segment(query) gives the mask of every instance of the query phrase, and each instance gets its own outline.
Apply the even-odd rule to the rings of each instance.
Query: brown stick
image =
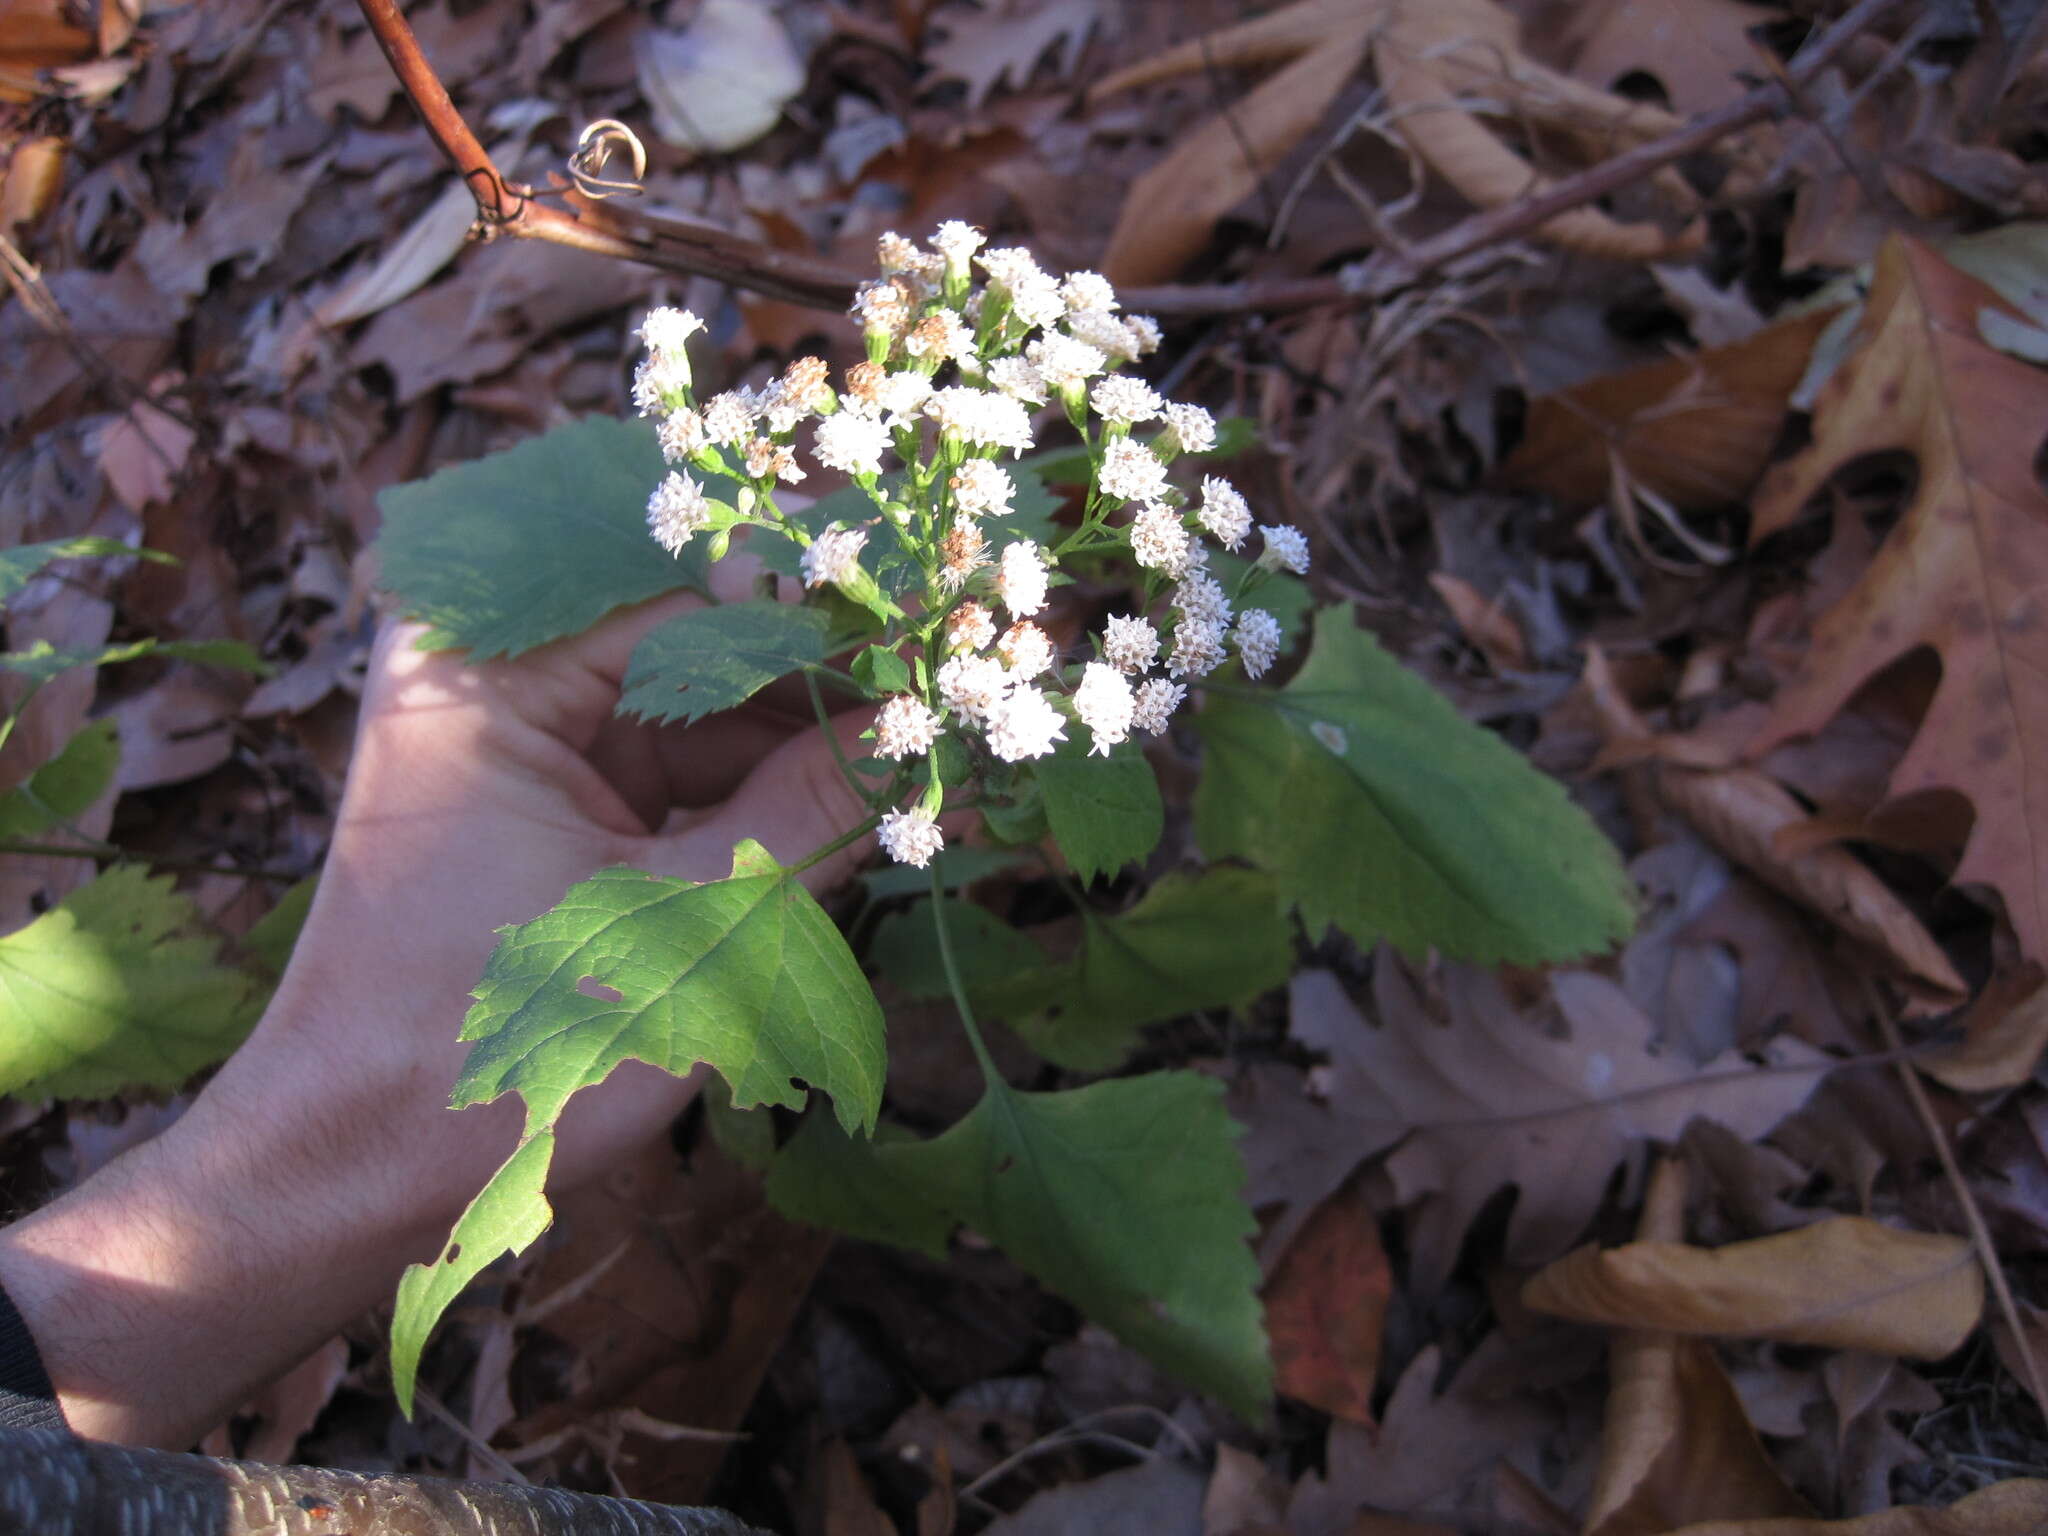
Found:
[[[1899,1],[1861,0],[1800,52],[1782,76],[1677,130],[1561,180],[1536,196],[1480,212],[1398,253],[1379,252],[1347,279],[1334,277],[1240,284],[1162,286],[1129,290],[1124,295],[1128,307],[1165,317],[1288,312],[1330,304],[1359,304],[1383,300],[1464,258],[1528,233],[1564,213],[1613,193],[1748,126],[1794,110],[1798,91]],[[860,277],[834,265],[701,226],[630,211],[565,192],[563,209],[534,202],[529,190],[506,182],[466,124],[425,57],[395,0],[358,0],[366,19],[437,144],[470,184],[485,229],[567,245],[680,273],[715,277],[740,288],[822,309],[844,309]]]
[[[675,1507],[545,1489],[400,1475],[371,1476],[307,1467],[280,1467],[145,1450],[78,1439],[61,1431],[0,1430],[0,1533],[40,1536],[381,1536],[664,1536],[763,1536],[723,1511]]]

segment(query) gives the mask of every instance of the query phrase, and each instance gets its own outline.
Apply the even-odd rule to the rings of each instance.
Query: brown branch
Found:
[[[1799,91],[1899,1],[1861,0],[1799,52],[1780,77],[1670,133],[1565,178],[1532,197],[1480,212],[1399,252],[1379,252],[1348,276],[1212,285],[1170,285],[1128,290],[1123,297],[1131,308],[1165,317],[1288,312],[1325,305],[1360,304],[1382,300],[1470,256],[1537,230],[1557,216],[1604,197],[1755,123],[1794,112]],[[774,248],[707,226],[654,216],[559,189],[563,207],[536,202],[532,190],[506,181],[468,127],[424,56],[396,0],[358,0],[366,19],[437,144],[469,183],[485,230],[541,239],[681,273],[714,277],[742,289],[825,310],[845,308],[860,277],[831,263]]]

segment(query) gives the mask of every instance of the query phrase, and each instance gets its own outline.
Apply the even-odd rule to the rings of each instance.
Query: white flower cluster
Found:
[[[1075,721],[1088,730],[1091,752],[1106,754],[1136,731],[1161,734],[1192,683],[1215,669],[1233,647],[1250,678],[1273,666],[1283,639],[1278,621],[1258,608],[1234,612],[1221,584],[1208,574],[1206,536],[1228,551],[1243,547],[1255,523],[1248,501],[1224,478],[1206,476],[1196,500],[1168,482],[1172,460],[1216,447],[1216,423],[1203,408],[1165,401],[1151,386],[1118,370],[1158,348],[1161,331],[1148,317],[1124,315],[1112,285],[1097,273],[1047,274],[1023,248],[986,249],[979,230],[948,221],[926,249],[894,233],[878,241],[879,277],[858,290],[853,307],[867,351],[835,391],[821,359],[801,358],[768,384],[696,399],[687,343],[704,325],[688,311],[659,307],[646,316],[632,400],[655,424],[668,471],[647,502],[649,531],[671,554],[709,530],[716,558],[735,524],[780,528],[801,545],[804,584],[835,587],[926,646],[919,691],[884,699],[874,729],[876,755],[899,762],[929,753],[948,729],[978,737],[990,758],[1016,764],[1051,754]],[[1111,616],[1096,659],[1060,664],[1040,618],[1047,607],[1057,559],[1029,538],[992,539],[982,526],[1013,514],[1018,485],[1001,461],[1034,447],[1033,413],[1052,406],[1083,432],[1094,465],[1080,548],[1128,547],[1172,620]],[[862,488],[875,513],[809,534],[775,508],[775,488],[805,478],[797,437],[811,422],[808,456]],[[921,867],[943,846],[934,781],[917,806],[883,815],[878,835],[893,859]],[[923,567],[922,616],[905,613],[861,564],[878,537]],[[1305,573],[1309,548],[1299,529],[1262,525],[1261,567]],[[698,476],[725,476],[745,486],[728,506]]]

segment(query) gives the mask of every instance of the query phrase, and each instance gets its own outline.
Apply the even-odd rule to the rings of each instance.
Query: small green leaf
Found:
[[[56,560],[75,557],[128,556],[165,564],[177,564],[174,557],[160,551],[129,546],[117,540],[94,536],[81,536],[0,550],[0,603],[4,603],[22,590],[33,577]]]
[[[273,976],[281,976],[288,963],[318,887],[318,875],[306,877],[290,886],[271,909],[249,929],[242,941],[243,947]]]
[[[943,1259],[955,1218],[932,1203],[916,1186],[893,1178],[875,1155],[882,1146],[915,1144],[916,1138],[902,1128],[884,1123],[872,1139],[848,1136],[829,1115],[808,1114],[791,1142],[776,1155],[765,1185],[770,1201],[783,1216],[868,1241],[885,1242],[919,1251],[934,1259]]]
[[[935,859],[944,887],[954,889],[1020,866],[1020,855],[1015,851],[965,845],[943,849]],[[932,883],[929,870],[890,863],[870,869],[862,877],[871,900],[918,895],[929,891]]]
[[[254,977],[218,964],[218,939],[205,932],[196,904],[173,889],[171,876],[151,877],[142,866],[120,864],[65,898],[57,907],[0,941],[0,1095],[100,1098],[130,1087],[172,1088],[228,1055],[244,1038],[260,1010],[263,992]]]
[[[1385,938],[1415,957],[1431,949],[1483,963],[1544,964],[1609,948],[1627,934],[1633,922],[1633,888],[1612,846],[1561,788],[1493,734],[1464,720],[1448,702],[1383,651],[1342,609],[1320,614],[1310,658],[1283,691],[1215,690],[1196,720],[1208,752],[1195,803],[1197,839],[1211,858],[1239,857],[1272,873],[1314,937],[1334,923],[1361,946]]]
[[[28,780],[0,797],[0,840],[33,840],[51,828],[74,819],[91,807],[111,784],[121,756],[118,733],[113,720],[104,719],[88,725],[75,734],[58,755],[35,771]]]
[[[528,1134],[553,1122],[573,1092],[602,1080],[623,1059],[639,1059],[679,1076],[705,1061],[727,1078],[736,1105],[803,1105],[802,1081],[830,1093],[835,1112],[849,1131],[875,1124],[885,1061],[879,1004],[835,924],[791,873],[750,840],[736,846],[732,877],[699,885],[613,867],[573,887],[555,908],[528,923],[507,927],[474,993],[461,1038],[475,1042],[451,1101],[458,1108],[516,1090],[526,1100]]]
[[[1163,829],[1163,810],[1154,771],[1135,741],[1126,740],[1105,757],[1091,755],[1087,729],[1076,724],[1051,756],[1035,761],[1034,768],[1050,830],[1076,876],[1085,883],[1145,857],[1156,846]]]
[[[246,642],[229,639],[175,640],[157,642],[154,653],[162,656],[266,677],[275,670]]]
[[[1286,572],[1260,571],[1247,590],[1242,590],[1247,574],[1255,569],[1252,561],[1223,551],[1213,551],[1209,560],[1210,574],[1227,590],[1236,609],[1262,609],[1272,614],[1283,631],[1283,654],[1292,650],[1307,633],[1312,619],[1313,600],[1305,582]]]
[[[910,667],[896,651],[875,645],[868,645],[856,656],[851,666],[852,676],[874,696],[911,691],[913,683]]]
[[[1049,825],[1044,798],[1038,781],[1027,773],[1015,777],[1005,793],[994,793],[980,805],[984,824],[990,835],[1002,843],[1019,847],[1039,842],[1048,833]]]
[[[1257,1226],[1241,1195],[1244,1173],[1220,1083],[1195,1073],[1175,1072],[1116,1079],[1057,1093],[1021,1093],[995,1082],[967,1118],[934,1140],[910,1145],[875,1145],[871,1155],[892,1204],[899,1189],[954,1216],[995,1243],[1027,1271],[1157,1363],[1254,1422],[1267,1413],[1272,1380],[1257,1292],[1260,1272],[1247,1243]]]
[[[664,622],[644,636],[635,647],[626,672],[618,712],[664,723],[679,719],[690,722],[741,703],[762,688],[802,666],[823,660],[827,622],[824,612],[810,606],[755,600],[702,608]]]
[[[523,1251],[551,1225],[552,1213],[543,1190],[554,1147],[552,1131],[542,1131],[524,1140],[461,1215],[440,1258],[430,1264],[409,1264],[400,1281],[390,1337],[390,1363],[394,1388],[403,1413],[411,1417],[418,1366],[428,1337],[439,1318],[475,1277],[500,1256]]]
[[[477,661],[520,652],[587,629],[611,610],[681,588],[705,589],[705,556],[699,540],[672,558],[650,536],[645,519],[648,498],[667,471],[651,427],[647,422],[591,417],[510,449],[380,493],[384,527],[378,541],[383,584],[399,597],[406,612],[434,624],[433,645],[469,647]],[[729,501],[738,488],[713,476],[705,481],[708,493]]]
[[[716,1145],[737,1164],[757,1173],[766,1173],[776,1155],[776,1133],[771,1113],[760,1108],[742,1110],[734,1107],[730,1087],[721,1076],[711,1075],[702,1087],[702,1101],[706,1125]]]
[[[80,666],[96,667],[117,664],[152,656],[161,656],[263,675],[272,669],[244,642],[230,640],[168,641],[145,639],[80,651],[60,651],[46,640],[38,639],[25,651],[0,654],[0,668],[27,678],[32,686],[40,686],[64,672]]]
[[[1035,1017],[994,1007],[1034,1049],[1057,1065],[1084,1072],[1106,1072],[1120,1065],[1137,1041],[1140,1027],[1204,1008],[1240,1006],[1286,981],[1293,959],[1289,929],[1270,876],[1258,871],[1219,866],[1196,876],[1169,874],[1128,911],[1108,918],[1088,917],[1081,948],[1073,960],[1039,976]]]
[[[945,910],[948,935],[962,981],[978,1011],[984,1003],[1004,999],[1018,977],[1037,983],[1050,965],[1044,951],[1025,935],[978,903],[950,900]],[[887,917],[877,926],[867,954],[876,971],[909,996],[921,998],[947,997],[950,988],[937,943],[929,897]],[[1039,1007],[1035,985],[1026,1008]],[[998,1007],[997,1016],[1009,1016],[1009,1010]],[[931,876],[919,871],[928,889]]]

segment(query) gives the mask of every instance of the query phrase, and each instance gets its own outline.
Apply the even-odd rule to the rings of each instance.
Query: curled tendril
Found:
[[[576,149],[568,161],[568,170],[578,189],[585,197],[596,200],[618,195],[638,195],[643,189],[640,184],[646,173],[647,157],[643,144],[631,129],[617,120],[603,119],[591,123],[583,130]],[[608,179],[601,175],[615,148],[624,148],[632,159],[631,179]]]

